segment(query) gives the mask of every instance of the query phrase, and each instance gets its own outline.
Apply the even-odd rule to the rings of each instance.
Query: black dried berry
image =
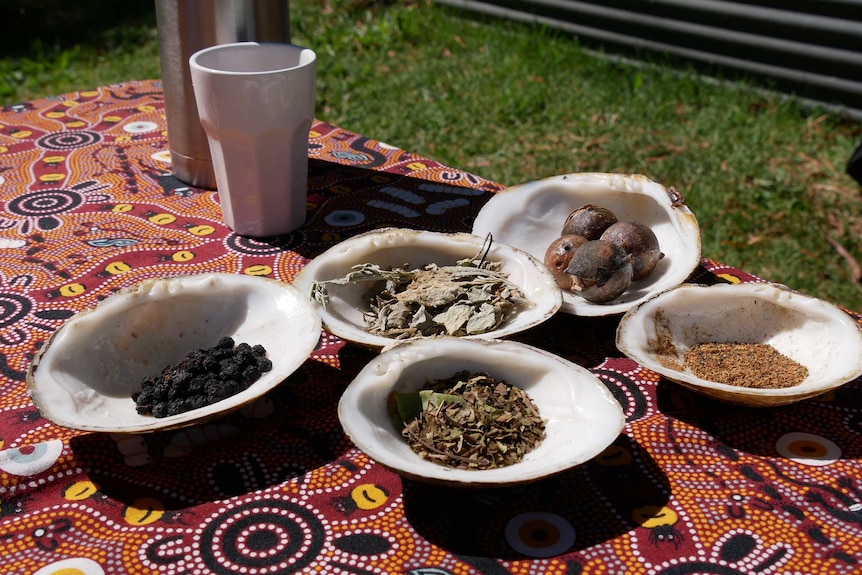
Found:
[[[168,416],[168,402],[163,402],[155,403],[152,407],[152,415],[157,418],[162,418]]]
[[[139,392],[137,392],[137,396],[133,396],[136,402],[141,405],[150,405],[153,401],[153,396],[152,387],[143,389]]]
[[[180,414],[184,411],[184,399],[175,399],[167,402],[167,414],[168,416]]]
[[[236,377],[240,371],[240,364],[234,359],[225,359],[220,362],[220,369],[222,377],[231,378]]]
[[[201,375],[197,375],[190,381],[188,387],[187,391],[190,396],[193,396],[199,394],[203,391],[205,379]]]
[[[272,363],[265,357],[266,351],[262,345],[251,345],[244,343],[234,346],[233,338],[223,337],[211,348],[193,350],[174,365],[165,367],[159,376],[150,376],[142,380],[140,389],[131,394],[139,414],[151,414],[156,417],[166,417],[202,407],[241,392],[260,377],[262,372],[272,370]]]
[[[154,401],[163,401],[167,399],[168,393],[170,387],[168,384],[161,382],[157,382],[151,387],[152,392],[152,396]]]
[[[248,365],[243,368],[242,374],[242,380],[248,384],[250,384],[260,378],[261,372],[256,365]]]
[[[188,398],[185,401],[187,410],[197,409],[204,406],[208,405],[205,397],[200,395],[196,395]]]
[[[210,372],[218,369],[219,362],[218,358],[214,355],[208,355],[203,359],[202,366],[205,372]]]
[[[257,368],[262,372],[269,372],[272,368],[272,362],[268,358],[262,357],[257,358]]]

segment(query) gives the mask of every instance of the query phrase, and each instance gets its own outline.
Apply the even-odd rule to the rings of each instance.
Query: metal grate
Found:
[[[441,3],[485,14],[547,25],[608,47],[633,48],[669,54],[690,61],[738,71],[766,80],[770,88],[837,109],[857,118],[862,118],[862,0],[753,0],[749,1],[709,0],[504,0],[500,1],[436,0]]]

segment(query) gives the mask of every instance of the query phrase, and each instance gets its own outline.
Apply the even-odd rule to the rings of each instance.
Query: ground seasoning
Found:
[[[430,380],[421,391],[411,394],[397,394],[395,398],[400,419],[403,423],[402,434],[415,452],[422,457],[445,466],[461,469],[491,469],[510,465],[521,461],[525,455],[539,445],[545,436],[545,425],[535,405],[524,390],[493,378],[484,373],[474,374],[463,371],[443,380]]]
[[[705,380],[748,388],[782,388],[796,386],[808,377],[808,371],[806,367],[782,354],[771,345],[759,343],[703,343],[692,346],[685,354],[684,364],[693,374]]]
[[[266,372],[272,370],[272,363],[266,356],[264,346],[245,343],[236,344],[232,337],[222,337],[214,347],[192,350],[176,364],[166,366],[159,375],[145,378],[141,383],[141,389],[132,394],[138,413],[160,418],[190,411],[222,400],[246,389]]]

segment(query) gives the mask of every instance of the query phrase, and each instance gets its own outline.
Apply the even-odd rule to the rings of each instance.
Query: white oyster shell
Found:
[[[699,264],[701,255],[701,241],[698,223],[679,193],[640,175],[604,173],[577,173],[555,176],[510,187],[492,197],[479,212],[472,229],[474,235],[483,236],[491,232],[495,240],[522,249],[542,261],[549,245],[558,238],[568,215],[574,210],[586,204],[600,205],[612,210],[620,221],[638,221],[650,227],[657,237],[664,258],[647,278],[632,283],[625,293],[608,303],[593,303],[568,290],[563,291],[562,311],[579,316],[597,316],[621,314],[649,297],[685,281]]]
[[[358,235],[337,244],[315,258],[300,271],[293,283],[304,293],[310,295],[313,283],[345,277],[350,271],[352,266],[365,263],[374,263],[385,269],[405,266],[409,269],[421,268],[428,264],[453,265],[459,260],[474,257],[481,252],[485,243],[485,238],[466,233],[444,233],[398,228],[388,228]],[[539,324],[555,314],[562,302],[561,292],[549,271],[542,263],[523,251],[494,241],[486,258],[501,263],[500,271],[508,275],[508,279],[518,286],[532,305],[521,308],[498,328],[483,334],[464,336],[468,339],[502,338]],[[369,348],[380,349],[393,343],[393,339],[367,332],[362,313],[370,308],[364,297],[371,285],[365,283],[327,286],[330,302],[318,309],[324,325],[334,335]]]
[[[500,486],[534,481],[584,463],[601,452],[616,439],[625,424],[621,407],[603,383],[586,369],[545,351],[517,342],[502,340],[473,340],[445,337],[407,341],[388,348],[366,365],[345,390],[339,403],[338,414],[343,428],[356,447],[384,466],[404,476],[425,482],[474,487]],[[546,424],[546,438],[519,463],[500,468],[483,470],[459,470],[425,460],[414,453],[389,418],[387,403],[392,391],[409,392],[421,388],[427,380],[449,377],[460,370],[483,372],[524,390],[534,402]]]
[[[201,275],[147,280],[111,296],[92,309],[73,316],[55,332],[31,364],[27,377],[32,399],[43,415],[58,424],[74,429],[103,432],[142,432],[186,426],[229,412],[253,401],[280,383],[297,369],[317,346],[321,331],[320,318],[306,298],[290,284],[259,277],[214,273]],[[274,367],[241,393],[205,407],[165,418],[137,414],[131,395],[145,377],[159,374],[165,367],[176,363],[193,349],[213,346],[221,336],[232,336],[237,343],[262,344]]]
[[[782,405],[806,399],[836,388],[862,375],[862,332],[853,318],[832,304],[777,284],[765,283],[706,285],[684,284],[658,295],[626,313],[618,326],[616,343],[619,350],[645,367],[698,392],[724,401],[755,406]],[[681,366],[687,350],[697,343],[767,343],[808,369],[809,376],[797,386],[774,389],[746,388],[704,380],[683,369],[675,369],[661,358],[671,356],[672,362]]]

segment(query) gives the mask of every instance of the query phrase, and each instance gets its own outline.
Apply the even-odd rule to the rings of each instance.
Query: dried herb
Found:
[[[394,394],[395,405],[393,419],[412,449],[422,457],[445,466],[461,469],[491,469],[518,463],[545,438],[545,425],[536,406],[524,390],[493,378],[485,373],[472,374],[467,371],[461,371],[446,379],[428,381],[419,392]]]
[[[794,360],[782,354],[771,345],[759,343],[701,343],[691,347],[684,355],[684,366],[697,376],[709,381],[750,388],[783,388],[798,385],[808,376],[808,369]]]
[[[358,264],[343,278],[317,282],[312,285],[312,297],[325,306],[328,302],[328,286],[373,282],[366,295],[370,307],[364,314],[367,332],[397,339],[443,335],[458,336],[481,334],[496,329],[514,313],[518,306],[530,305],[520,288],[499,271],[502,264],[486,260],[487,247],[477,257],[457,261],[455,265],[441,266],[430,264],[421,269],[407,269],[408,265],[388,270],[371,263]]]

